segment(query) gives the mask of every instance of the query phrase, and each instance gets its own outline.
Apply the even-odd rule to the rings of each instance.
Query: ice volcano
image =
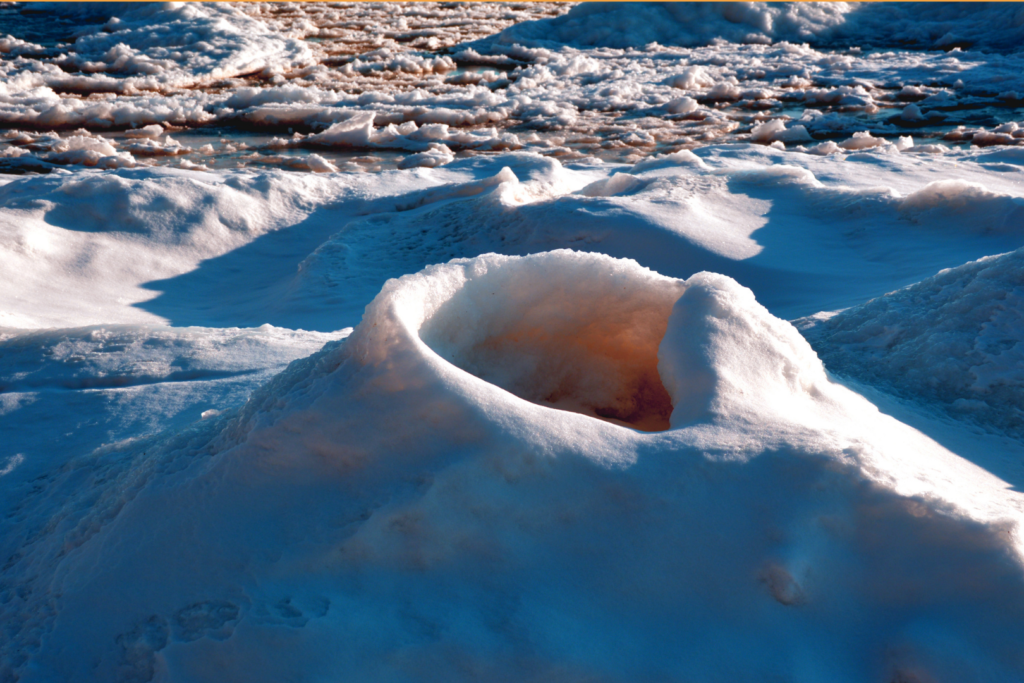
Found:
[[[860,396],[830,381],[813,351],[792,326],[770,315],[746,288],[723,276],[701,272],[684,281],[661,276],[630,261],[564,250],[523,257],[490,255],[454,261],[388,282],[351,336],[292,366],[256,393],[239,413],[213,427],[148,446],[140,465],[67,498],[64,509],[21,547],[4,570],[5,597],[0,613],[15,645],[4,650],[4,667],[25,680],[482,680],[733,681],[776,677],[793,681],[1019,680],[1024,672],[1024,575],[1019,552],[1020,497],[1001,481],[877,410]]]
[[[416,325],[416,316],[402,317],[422,342],[448,362],[527,401],[597,417],[645,431],[667,430],[673,403],[658,372],[658,348],[666,330],[672,306],[684,290],[681,282],[616,262],[596,263],[589,259],[559,255],[557,265],[549,259],[531,259],[511,266],[491,259],[477,261],[463,269],[436,274],[440,283],[454,278],[457,289],[433,311],[422,305],[412,305],[425,313],[422,324]]]

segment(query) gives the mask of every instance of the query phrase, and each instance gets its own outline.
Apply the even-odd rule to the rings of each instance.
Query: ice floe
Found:
[[[473,22],[445,22],[441,5],[424,5],[415,12],[391,14],[375,6],[334,8],[300,5],[287,8],[191,6],[158,8],[114,7],[82,15],[86,25],[72,42],[45,47],[11,35],[0,58],[5,80],[0,92],[0,122],[21,128],[54,131],[81,127],[118,136],[156,124],[198,131],[216,124],[244,135],[254,131],[323,136],[332,128],[374,122],[365,135],[345,136],[345,150],[381,148],[381,137],[417,154],[409,131],[395,133],[390,127],[450,127],[434,141],[456,152],[514,149],[528,142],[524,130],[541,139],[551,155],[593,154],[633,163],[653,147],[663,154],[715,140],[753,140],[791,145],[864,133],[893,142],[903,134],[980,145],[1017,145],[1018,121],[1007,121],[997,112],[1019,108],[1022,68],[1014,6],[935,6],[911,23],[907,5],[692,3],[684,6],[556,6],[473,8]],[[285,163],[260,143],[254,156],[224,158],[221,163],[314,170],[307,162]],[[150,163],[178,164],[176,160],[151,157]],[[344,169],[342,158],[324,157]]]

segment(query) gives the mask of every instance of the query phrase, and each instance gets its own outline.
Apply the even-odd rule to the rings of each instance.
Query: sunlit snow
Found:
[[[74,681],[760,681],[892,683],[1024,681],[1024,4],[1010,3],[474,3],[296,4],[0,4],[0,683]]]

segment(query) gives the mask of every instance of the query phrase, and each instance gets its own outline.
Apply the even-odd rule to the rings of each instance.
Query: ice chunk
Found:
[[[778,119],[774,119],[754,126],[751,132],[751,139],[756,142],[770,142],[775,134],[784,131],[786,128],[784,121]]]
[[[726,82],[720,82],[707,91],[704,97],[709,100],[735,100],[740,99],[742,92],[736,83]]]
[[[371,112],[357,112],[348,120],[334,124],[321,133],[311,137],[310,141],[332,146],[344,146],[365,147],[370,145],[370,141],[374,131],[374,123],[375,115]]]
[[[399,162],[398,168],[403,169],[407,168],[420,167],[432,168],[450,163],[454,160],[455,157],[452,151],[446,145],[438,143],[432,143],[427,151],[411,155]]]
[[[667,84],[675,88],[690,90],[713,86],[715,82],[713,78],[707,74],[705,70],[700,66],[693,65],[686,68],[683,72],[668,79]]]
[[[316,154],[310,154],[305,160],[310,170],[314,172],[323,173],[338,172],[338,167],[321,156]]]
[[[921,121],[925,119],[918,105],[913,103],[911,103],[904,108],[900,114],[900,118],[906,121],[912,122]]]
[[[852,137],[839,144],[844,150],[857,151],[879,147],[885,144],[885,139],[873,137],[868,131],[855,132]]]
[[[696,100],[690,97],[681,97],[672,100],[666,104],[666,109],[672,114],[680,115],[685,114],[690,114],[698,109],[698,104]]]
[[[126,137],[131,138],[154,138],[164,134],[164,128],[157,124],[151,124],[141,128],[129,130],[125,132]]]
[[[810,141],[811,137],[804,125],[795,125],[788,127],[782,119],[774,119],[754,126],[751,132],[751,139],[756,142],[771,142],[776,141],[784,143],[797,143]]]
[[[813,146],[808,149],[810,153],[818,155],[825,156],[841,152],[844,150],[838,144],[833,141],[829,140]]]

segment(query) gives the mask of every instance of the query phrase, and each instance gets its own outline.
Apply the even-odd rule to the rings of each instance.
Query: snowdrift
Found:
[[[1024,570],[1020,558],[1020,498],[995,479],[830,381],[815,354],[793,326],[770,315],[747,290],[723,276],[702,272],[683,282],[610,257],[562,250],[520,258],[492,255],[458,260],[386,283],[351,336],[295,364],[256,393],[238,414],[208,421],[170,440],[124,445],[113,461],[133,464],[78,489],[70,467],[41,496],[60,496],[60,511],[47,517],[38,499],[20,508],[12,523],[23,532],[3,573],[2,620],[12,639],[0,646],[3,671],[34,680],[272,681],[296,674],[369,680],[739,680],[773,675],[790,680],[1017,680],[1024,671]]]
[[[418,271],[426,265],[491,252],[518,255],[567,248],[629,258],[666,275],[685,278],[703,269],[726,274],[754,290],[760,302],[779,317],[794,318],[855,305],[969,259],[1017,248],[1021,243],[1021,198],[1014,195],[1010,174],[987,174],[976,163],[960,163],[954,172],[963,179],[928,183],[934,176],[918,158],[901,152],[866,154],[848,163],[756,145],[719,145],[648,158],[630,167],[609,164],[571,165],[530,153],[509,153],[490,159],[459,160],[444,168],[451,172],[472,170],[477,180],[449,184],[392,204],[394,210],[354,218],[301,262],[295,288],[306,301],[333,291],[332,307],[351,325],[387,279]]]
[[[24,328],[57,327],[110,323],[141,323],[164,322],[131,306],[153,297],[153,292],[142,290],[142,284],[193,270],[197,264],[238,248],[270,232],[294,225],[339,190],[315,176],[283,173],[214,175],[176,170],[139,168],[106,174],[91,172],[32,175],[9,180],[0,186],[0,269],[14,274],[0,295],[0,326]],[[222,284],[207,284],[188,304],[196,308],[234,294]],[[247,281],[252,289],[262,272],[248,272]]]
[[[219,173],[153,168],[84,171],[15,178],[0,186],[0,268],[20,274],[0,295],[0,326],[26,328],[171,322],[180,326],[278,326],[326,331],[353,325],[386,281],[450,259],[492,252],[521,255],[566,247],[631,259],[669,276],[684,278],[704,269],[726,274],[752,289],[772,313],[788,319],[855,305],[971,259],[1020,247],[1024,204],[1009,172],[987,172],[993,154],[944,160],[960,179],[936,181],[921,158],[890,149],[840,159],[746,145],[717,145],[648,158],[632,166],[586,163],[568,164],[534,153],[519,152],[457,160],[439,168],[366,174],[305,174],[240,170]]]

